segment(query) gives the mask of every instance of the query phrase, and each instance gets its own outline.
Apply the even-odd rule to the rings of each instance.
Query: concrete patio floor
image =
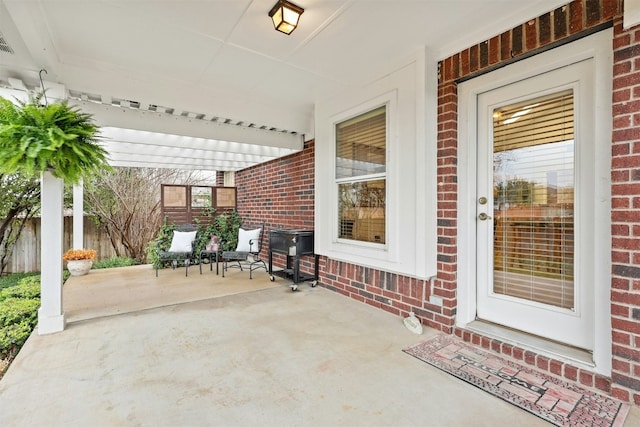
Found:
[[[257,272],[250,281],[247,273],[235,271],[223,278],[205,268],[202,277],[193,266],[187,279],[183,270],[161,270],[157,280],[149,266],[113,270],[94,270],[87,276],[71,278],[64,287],[64,305],[68,321],[65,332],[44,336],[32,335],[0,383],[0,426],[464,426],[548,426],[546,422],[400,351],[437,333],[428,327],[420,337],[407,331],[400,318],[319,287],[302,286],[294,293],[281,278],[272,283],[265,272]],[[635,406],[625,422],[626,427],[640,425],[640,411]]]

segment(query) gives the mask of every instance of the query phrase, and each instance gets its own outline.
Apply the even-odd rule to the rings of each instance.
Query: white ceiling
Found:
[[[39,84],[38,71],[45,68],[48,91],[63,90],[104,127],[114,164],[234,170],[301,150],[303,137],[312,137],[314,104],[317,100],[372,81],[394,70],[422,49],[431,49],[440,59],[562,5],[569,0],[298,0],[293,2],[304,8],[299,27],[289,36],[275,31],[267,14],[276,0],[0,0],[0,33],[9,49],[0,47],[0,86],[16,88],[16,78],[32,89]],[[146,133],[131,133],[132,128]]]

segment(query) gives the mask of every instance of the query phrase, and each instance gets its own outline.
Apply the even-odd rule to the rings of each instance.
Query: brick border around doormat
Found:
[[[583,426],[587,425],[621,427],[629,411],[630,406],[609,397],[567,382],[530,367],[524,366],[467,343],[453,336],[440,334],[433,338],[404,349],[404,352],[494,395],[558,426]]]

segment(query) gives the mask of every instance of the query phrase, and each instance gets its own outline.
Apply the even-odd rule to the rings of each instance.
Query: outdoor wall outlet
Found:
[[[432,295],[431,295],[429,299],[429,302],[434,305],[441,306],[443,305],[443,299],[444,298]]]

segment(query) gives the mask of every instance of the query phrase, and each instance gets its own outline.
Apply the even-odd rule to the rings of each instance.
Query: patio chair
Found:
[[[168,250],[162,249],[166,247],[168,241],[159,239],[156,243],[157,245],[158,260],[155,264],[155,273],[157,278],[159,267],[170,263],[173,270],[178,266],[178,262],[183,263],[185,267],[185,276],[188,276],[188,268],[192,261],[196,259],[195,246],[197,230],[197,226],[190,224],[184,224],[175,228],[170,245]]]
[[[257,269],[262,268],[268,272],[266,264],[260,257],[264,233],[264,223],[258,228],[240,228],[238,232],[238,243],[235,251],[223,251],[221,257],[223,265],[222,268],[222,276],[225,277],[225,271],[229,268],[238,268],[244,272],[243,266],[249,269],[249,278],[252,279],[252,272]]]

